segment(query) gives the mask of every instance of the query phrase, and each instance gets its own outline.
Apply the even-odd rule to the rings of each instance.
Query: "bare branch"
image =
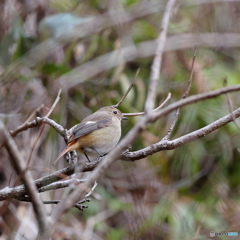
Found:
[[[140,71],[140,68],[139,68],[136,73],[133,81],[122,98],[116,105],[112,105],[117,108],[123,101],[130,91],[135,84],[136,79]]]
[[[190,91],[192,83],[193,76],[194,70],[194,66],[196,58],[197,46],[197,44],[196,44],[194,49],[194,53],[192,61],[191,71],[190,74],[190,79],[189,77],[187,88],[185,92],[182,96],[183,99],[187,97]]]
[[[233,122],[233,113],[236,119],[240,117],[240,108],[238,108],[238,109],[229,114],[202,128],[190,133],[176,139],[172,140],[163,140],[157,143],[145,148],[138,151],[132,152],[126,152],[121,156],[121,160],[128,161],[133,161],[141,159],[160,151],[167,150],[171,150],[177,148],[195,140],[204,137],[208,134],[231,122]]]
[[[56,106],[60,99],[60,95],[62,91],[62,89],[60,88],[56,99],[55,100],[55,101],[49,111],[46,115],[45,117],[48,118]]]
[[[228,106],[229,112],[233,112],[234,108],[233,110],[233,105],[230,97],[228,93],[226,93],[227,100],[227,104]],[[240,128],[238,124],[235,120],[236,120],[234,114],[233,115],[233,119],[234,119],[233,121],[236,126],[240,132]],[[227,78],[224,78],[223,81],[223,86],[226,87],[227,85]]]
[[[51,184],[44,186],[38,189],[39,192],[44,192],[57,189],[64,188],[68,187],[70,184],[74,184],[76,185],[80,183],[82,183],[86,181],[86,179],[78,179],[72,178],[72,179],[60,181],[51,183]]]
[[[163,16],[161,26],[161,31],[159,34],[157,41],[157,47],[154,59],[151,68],[151,72],[150,83],[148,88],[148,92],[146,100],[144,109],[146,113],[147,113],[153,109],[154,107],[156,95],[157,83],[159,79],[160,75],[160,71],[162,60],[162,56],[164,49],[164,47],[166,40],[168,25],[170,17],[173,7],[175,3],[175,0],[169,0],[167,3]]]
[[[27,119],[21,126],[18,127],[20,128],[28,122],[32,120],[32,119],[36,117],[36,116],[40,111],[41,110],[46,106],[43,104],[41,104],[40,107],[37,108]]]
[[[0,130],[2,137],[2,143],[6,148],[11,158],[12,163],[16,171],[22,178],[28,194],[30,198],[33,205],[34,211],[36,215],[36,218],[38,222],[41,234],[49,230],[48,226],[49,227],[46,213],[41,201],[38,196],[38,192],[36,187],[34,183],[34,180],[31,174],[27,171],[26,170],[24,161],[19,153],[19,151],[15,142],[10,135],[6,130],[2,122],[0,120]]]
[[[29,121],[39,109],[41,109],[45,106],[43,105],[41,105],[24,123],[15,130],[14,131],[10,131],[10,133],[13,137],[17,135],[17,134],[30,128],[41,126],[44,123],[46,123],[51,126],[61,135],[65,138],[66,138],[66,133],[65,129],[54,121],[48,118],[54,109],[60,99],[60,96],[62,89],[60,89],[56,98],[52,106],[48,112],[45,117],[41,118],[37,117],[36,119],[31,122],[29,122]]]
[[[39,179],[35,180],[35,184],[39,191],[40,192],[47,191],[52,189],[60,187],[56,181],[62,180],[64,178],[73,174],[75,169],[74,166],[69,166],[65,168],[52,173]],[[0,201],[8,199],[15,197],[18,197],[27,194],[26,190],[23,184],[19,186],[11,188],[7,187],[3,189],[0,190]],[[86,162],[83,166],[81,171],[84,172],[92,171],[99,163],[103,158],[99,158],[95,161],[90,163]],[[64,181],[67,185],[67,179],[66,182]]]
[[[30,122],[27,122],[19,127],[15,130],[14,131],[10,131],[10,133],[13,137],[17,135],[19,133],[23,131],[25,131],[29,129],[30,128],[38,127],[45,123],[49,125],[55,129],[60,135],[64,137],[66,136],[65,129],[60,125],[55,122],[55,121],[45,117],[42,118],[38,117],[36,119]]]
[[[187,88],[185,92],[182,96],[182,99],[186,98],[188,96],[192,83],[194,69],[194,65],[196,57],[197,45],[195,45],[193,59],[192,58],[192,63],[190,75],[188,82]],[[180,114],[180,109],[179,107],[176,111],[173,122],[172,122],[168,131],[166,135],[162,140],[167,140],[169,139],[172,132],[176,124]]]
[[[82,211],[84,210],[82,209],[88,208],[88,206],[82,203],[89,202],[91,201],[91,199],[86,197],[86,198],[83,199],[77,202],[73,207],[74,207]],[[31,202],[31,199],[29,197],[24,197],[22,196],[14,198],[20,201],[27,202]],[[43,204],[57,204],[61,202],[61,200],[51,200],[47,201],[42,201]]]
[[[171,98],[171,93],[168,93],[168,94],[165,100],[155,109],[152,111],[157,111],[162,108],[163,108],[163,107]],[[141,112],[137,113],[123,113],[123,116],[140,116],[145,114],[145,112]]]
[[[196,102],[203,100],[210,99],[221,95],[226,93],[231,92],[239,91],[240,89],[240,84],[236,85],[235,85],[223,88],[220,89],[207,92],[194,95],[180,100],[176,102],[171,104],[157,112],[152,112],[152,114],[149,118],[149,122],[152,122],[161,117],[166,115],[172,111],[178,108],[178,107],[182,107],[190,104]]]

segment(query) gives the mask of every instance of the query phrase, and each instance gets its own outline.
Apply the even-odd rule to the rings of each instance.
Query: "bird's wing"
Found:
[[[106,127],[110,125],[112,121],[112,119],[110,118],[99,120],[98,119],[94,120],[94,118],[92,119],[87,121],[87,119],[83,119],[85,120],[79,124],[77,128],[73,131],[73,135],[71,137],[69,142],[71,142],[76,139],[83,136],[91,133],[99,129]]]

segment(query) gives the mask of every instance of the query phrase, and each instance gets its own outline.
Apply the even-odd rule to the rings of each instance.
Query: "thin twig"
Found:
[[[185,92],[182,96],[183,99],[187,97],[190,91],[192,83],[194,70],[194,66],[196,58],[197,48],[197,44],[196,44],[194,49],[194,53],[192,61],[190,76],[188,81],[187,88]]]
[[[90,197],[88,196],[92,195],[93,191],[94,191],[98,184],[95,180],[94,186],[91,188],[91,190],[84,196],[86,197]],[[101,200],[101,196],[100,198],[97,200]],[[99,196],[100,196],[100,195],[99,194]]]
[[[157,47],[154,59],[151,68],[150,85],[149,83],[147,98],[145,104],[144,111],[147,113],[154,109],[155,99],[156,99],[157,83],[159,79],[162,60],[163,50],[164,52],[164,46],[166,41],[168,25],[173,7],[175,3],[175,0],[169,0],[167,3],[163,16],[159,35],[157,41]]]
[[[45,106],[46,105],[42,104],[27,118],[27,119],[20,127],[22,126],[33,119],[34,118],[35,118],[37,113],[45,107]]]
[[[171,98],[171,93],[168,93],[167,97],[166,98],[158,107],[153,110],[153,111],[157,111],[162,108],[163,108],[163,107]],[[136,113],[123,113],[123,116],[140,116],[145,114],[145,112],[140,112]]]
[[[112,105],[117,108],[123,101],[130,91],[135,84],[135,81],[140,71],[140,68],[139,68],[136,73],[133,81],[130,85],[126,92],[120,101],[115,105]]]
[[[234,112],[233,111],[233,105],[230,97],[228,93],[226,93],[227,101],[228,108],[230,113]],[[238,130],[240,131],[240,127],[239,126],[233,113],[233,116],[232,116],[234,120],[233,121]],[[227,85],[227,80],[226,76],[223,80],[223,86],[226,87]]]
[[[58,94],[55,100],[55,101],[52,106],[48,112],[45,117],[48,118],[56,106],[60,99],[60,95],[62,91],[61,87],[58,92]]]
[[[82,211],[84,210],[82,209],[88,208],[88,206],[82,203],[89,202],[92,200],[89,198],[85,198],[81,200],[76,203],[73,207],[74,207]],[[25,197],[21,196],[22,197],[16,197],[14,198],[20,201],[27,202],[31,202],[31,199],[29,197]],[[43,204],[58,204],[62,201],[60,200],[51,200],[47,201],[42,201]]]
[[[40,118],[41,117],[36,117],[36,119],[30,122],[26,122],[25,124],[20,126],[16,129],[14,131],[10,131],[11,136],[15,136],[19,133],[23,131],[25,131],[29,129],[30,128],[38,127],[45,123],[49,125],[55,129],[60,135],[64,137],[66,136],[66,132],[64,128],[60,125],[55,122],[54,120],[44,117]]]
[[[64,137],[65,137],[63,127],[52,120],[48,118],[56,106],[58,102],[60,99],[60,95],[62,91],[61,87],[58,92],[58,94],[53,104],[46,115],[42,118],[36,117],[36,119],[31,122],[28,121],[34,116],[34,114],[40,109],[44,107],[44,105],[42,105],[32,113],[30,117],[20,126],[15,130],[14,131],[10,131],[10,133],[13,137],[17,135],[17,134],[30,128],[40,126],[44,123],[46,123],[53,127],[54,129]],[[41,134],[41,131],[40,132]]]
[[[27,167],[30,163],[30,162],[32,155],[37,143],[39,140],[41,136],[44,129],[44,125],[42,125],[38,134],[38,135],[35,140],[31,149],[29,157],[27,163]],[[53,104],[48,112],[45,116],[47,118],[49,117],[52,112],[59,101],[60,99],[60,95],[62,91],[62,89],[60,88],[57,96]]]
[[[188,81],[187,88],[183,95],[182,94],[182,99],[185,99],[188,95],[190,91],[192,83],[193,76],[194,70],[194,65],[196,57],[197,45],[196,43],[194,50],[194,53],[192,61],[190,76]],[[163,140],[168,140],[170,137],[175,126],[180,115],[180,109],[179,107],[176,111],[173,122],[171,124],[167,133],[162,139]]]
[[[46,186],[44,186],[38,189],[40,193],[41,192],[44,192],[57,189],[69,187],[68,186],[73,183],[76,185],[80,183],[82,183],[86,181],[88,179],[77,179],[73,178],[71,179],[62,181],[54,182]]]
[[[170,104],[166,107],[156,112],[154,110],[148,120],[149,122],[153,122],[157,120],[159,118],[165,116],[171,112],[179,107],[181,107],[203,100],[214,98],[223,94],[238,91],[240,90],[240,84],[236,85],[230,86],[223,88],[219,89],[198,94],[180,100],[174,103]]]
[[[88,202],[90,201],[89,197],[94,194],[94,196],[96,199],[101,200],[101,196],[98,194],[94,193],[94,189],[96,188],[97,184],[96,180],[93,186],[89,191],[84,197],[81,201],[77,201],[77,203],[73,206],[79,209],[80,210],[84,210],[81,208],[87,208],[87,206],[86,205],[82,206],[82,202],[83,203],[87,201]],[[20,201],[31,202],[31,199],[28,197],[21,195],[23,196],[15,196],[16,199]],[[49,201],[43,201],[43,204],[57,204],[61,202],[63,200],[53,200]],[[86,181],[78,180],[76,183],[75,179],[71,179],[71,182],[69,181],[67,181],[67,185],[64,183],[63,182],[64,186],[69,186],[69,184],[75,181],[75,183],[79,184],[79,181],[83,182]],[[57,183],[53,184],[52,185],[52,186],[55,185],[54,187],[56,187]],[[46,187],[45,188],[46,190]],[[97,198],[96,197],[97,195]]]

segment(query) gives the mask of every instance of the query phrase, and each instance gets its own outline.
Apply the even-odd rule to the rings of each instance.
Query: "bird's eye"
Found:
[[[113,113],[116,114],[117,114],[117,111],[114,110]]]

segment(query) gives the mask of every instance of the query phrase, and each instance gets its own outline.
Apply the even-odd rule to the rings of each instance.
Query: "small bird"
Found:
[[[90,161],[88,156],[92,156],[96,155],[103,156],[110,152],[114,148],[118,142],[121,136],[121,120],[127,120],[128,118],[123,116],[123,114],[116,108],[112,106],[102,108],[85,118],[82,122],[77,125],[73,131],[68,143],[66,147],[60,154],[54,162],[53,165],[55,165],[62,156],[66,153],[70,151],[77,150],[85,155],[89,162]]]

